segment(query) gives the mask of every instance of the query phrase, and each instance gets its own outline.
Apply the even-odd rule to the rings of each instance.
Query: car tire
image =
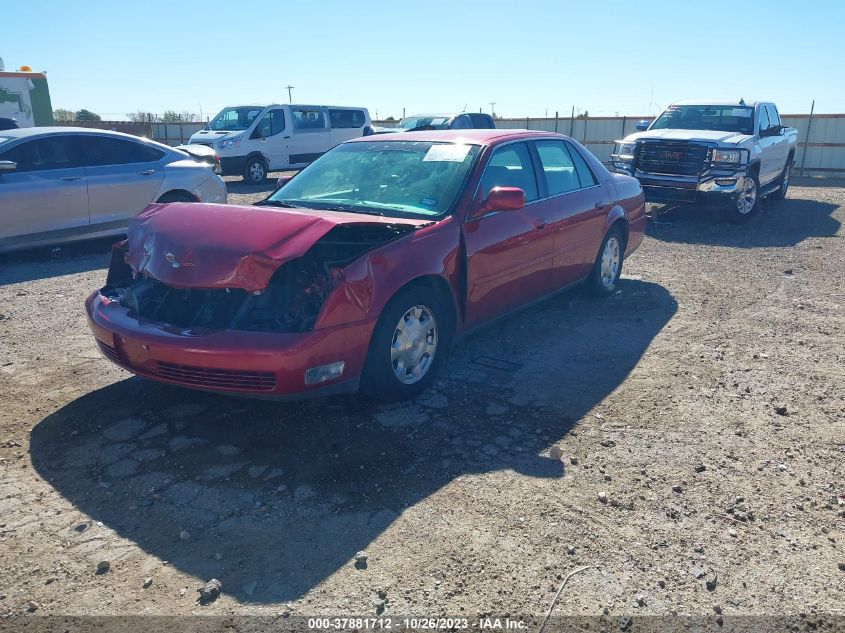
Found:
[[[243,180],[248,183],[257,185],[261,184],[265,181],[268,172],[267,165],[263,158],[258,156],[255,156],[248,159],[244,167],[243,175]]]
[[[787,191],[789,186],[790,174],[794,164],[792,155],[790,156],[779,180],[779,187],[774,192],[770,194],[770,198],[777,200],[783,200],[786,196]]]
[[[376,399],[386,401],[408,400],[416,396],[427,388],[445,361],[453,337],[454,319],[445,298],[431,288],[421,285],[414,285],[398,292],[384,308],[373,331],[362,377],[361,388],[362,392]]]
[[[605,236],[599,250],[587,283],[587,287],[591,294],[598,296],[607,296],[616,292],[624,261],[625,241],[621,230],[617,227],[613,227]]]
[[[751,219],[756,213],[759,208],[760,201],[759,188],[759,181],[756,173],[750,173],[744,180],[744,184],[737,197],[730,206],[727,207],[727,215],[729,220],[736,224],[744,223]]]
[[[159,203],[184,202],[197,202],[196,198],[195,198],[186,192],[172,191],[164,194],[156,201]]]

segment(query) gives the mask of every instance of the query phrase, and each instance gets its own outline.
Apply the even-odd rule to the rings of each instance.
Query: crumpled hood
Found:
[[[751,136],[732,132],[704,130],[660,129],[656,129],[635,133],[630,135],[625,138],[625,142],[633,142],[638,140],[657,139],[688,141],[713,142],[726,145],[734,145],[745,141],[751,138]]]
[[[129,225],[127,261],[134,272],[148,275],[169,286],[181,288],[239,288],[254,292],[266,288],[274,272],[287,261],[301,256],[332,228],[341,225],[367,225],[380,224],[420,226],[429,223],[424,220],[388,218],[360,214],[297,209],[193,203],[149,204]]]

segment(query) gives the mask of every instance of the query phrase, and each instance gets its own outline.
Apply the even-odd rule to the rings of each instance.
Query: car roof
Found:
[[[518,129],[503,129],[471,129],[449,130],[430,130],[399,133],[386,133],[360,137],[347,141],[346,143],[395,141],[412,142],[418,141],[429,142],[461,142],[470,144],[489,145],[512,140],[539,138],[568,138],[564,135],[552,132]]]
[[[14,140],[70,133],[102,136],[114,138],[122,138],[134,141],[153,145],[160,149],[173,150],[170,146],[148,138],[120,132],[95,128],[63,126],[35,127],[20,128],[0,131],[0,136],[11,139],[9,143]]]
[[[715,106],[723,106],[740,107],[744,106],[751,107],[764,103],[768,104],[769,102],[738,100],[682,100],[671,103],[670,106],[686,105]]]

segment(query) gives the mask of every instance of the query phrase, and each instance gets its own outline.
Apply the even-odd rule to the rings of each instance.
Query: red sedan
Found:
[[[104,355],[129,371],[159,381],[220,392],[285,397],[361,390],[383,399],[413,398],[431,382],[455,337],[542,298],[585,282],[596,294],[614,293],[624,260],[642,242],[645,226],[644,196],[637,179],[611,173],[578,142],[558,134],[500,129],[423,132],[362,137],[335,147],[282,186],[257,207],[171,203],[149,205],[129,227],[127,240],[115,246],[106,285],[85,302],[91,329]]]

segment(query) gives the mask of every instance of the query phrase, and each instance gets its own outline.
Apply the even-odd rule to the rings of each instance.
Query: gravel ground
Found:
[[[740,228],[695,209],[661,209],[642,247],[627,263],[619,294],[603,301],[570,292],[476,333],[455,349],[447,372],[431,391],[412,403],[384,406],[354,396],[285,405],[203,394],[136,379],[102,359],[84,323],[84,296],[104,282],[108,241],[6,256],[0,266],[0,614],[229,614],[436,615],[521,614],[536,622],[544,617],[565,578],[570,577],[555,605],[555,614],[710,614],[845,614],[845,512],[837,497],[845,492],[845,346],[843,304],[845,182],[829,186],[793,186],[785,202],[765,202],[761,215]],[[253,202],[269,190],[231,182],[231,202]],[[220,596],[197,602],[199,586],[214,578],[223,582]]]

